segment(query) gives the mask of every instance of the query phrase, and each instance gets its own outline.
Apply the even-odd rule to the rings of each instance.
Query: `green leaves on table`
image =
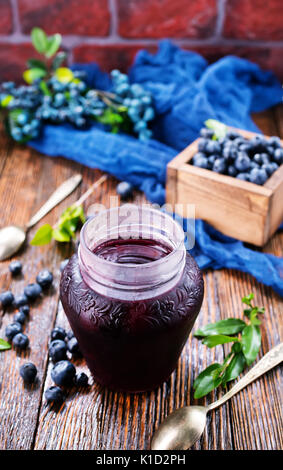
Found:
[[[252,301],[255,295],[251,294],[242,299],[242,302],[249,307],[243,311],[247,321],[235,318],[230,318],[206,325],[195,332],[194,336],[202,340],[202,343],[211,348],[221,344],[229,343],[233,343],[231,350],[224,360],[222,364],[216,363],[209,366],[201,372],[194,382],[193,387],[195,391],[194,398],[200,398],[206,395],[214,389],[221,385],[224,386],[230,381],[235,379],[239,376],[246,366],[249,366],[256,358],[260,349],[261,343],[260,321],[258,315],[263,314],[266,309],[253,306]],[[239,337],[234,335],[240,334]]]
[[[35,234],[31,242],[31,245],[36,246],[44,245],[49,243],[53,239],[60,242],[68,242],[76,237],[76,232],[79,227],[79,225],[85,223],[85,217],[83,207],[79,205],[74,204],[66,209],[61,215],[58,221],[53,228],[50,224],[46,224],[40,227]]]
[[[11,345],[6,341],[4,339],[0,338],[0,351],[2,351],[6,350],[11,349]]]

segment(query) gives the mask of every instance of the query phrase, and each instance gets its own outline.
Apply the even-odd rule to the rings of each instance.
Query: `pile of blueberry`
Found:
[[[113,91],[121,100],[121,104],[128,109],[127,113],[134,125],[134,130],[141,140],[147,140],[152,136],[152,132],[148,127],[148,123],[154,119],[155,115],[151,94],[144,89],[140,84],[130,84],[128,76],[122,73],[118,70],[114,70],[111,72],[111,76],[113,83]]]
[[[198,144],[198,151],[193,157],[191,163],[195,166],[233,177],[260,185],[263,185],[267,180],[279,167],[283,162],[283,149],[279,137],[274,136],[267,138],[261,135],[257,135],[248,140],[237,132],[229,129],[224,137],[214,141],[214,131],[211,129],[203,128],[200,132],[200,138]]]
[[[69,352],[73,358],[81,357],[81,351],[80,353],[78,342],[72,331],[66,332],[64,328],[60,327],[55,327],[51,333],[51,341],[49,347],[49,354],[54,364],[51,373],[52,380],[54,381],[55,385],[48,388],[45,393],[45,397],[47,402],[61,403],[64,400],[65,394],[61,387],[70,387],[74,385],[81,387],[88,387],[88,376],[83,372],[76,374],[76,367],[67,359],[67,352]]]
[[[40,271],[36,278],[36,282],[27,285],[24,289],[23,294],[15,295],[10,291],[6,291],[0,294],[0,302],[3,309],[12,308],[18,309],[18,312],[14,315],[13,322],[7,325],[5,332],[7,339],[11,342],[14,347],[21,350],[26,349],[29,345],[29,337],[23,333],[23,326],[27,319],[30,311],[29,303],[34,301],[41,296],[44,291],[49,288],[53,281],[53,276],[51,272],[45,269]],[[12,276],[18,276],[22,271],[22,264],[18,261],[14,261],[10,263],[9,268]]]
[[[113,80],[113,89],[103,97],[103,92],[89,88],[84,80],[86,72],[78,71],[73,72],[74,79],[66,83],[59,81],[54,74],[46,83],[39,80],[28,86],[24,85],[16,86],[14,82],[4,82],[0,88],[0,104],[9,110],[8,126],[11,135],[16,142],[26,142],[39,136],[43,123],[48,122],[55,124],[70,123],[79,128],[84,128],[94,119],[101,117],[108,106],[115,111],[119,113],[120,106],[125,110],[130,121],[134,132],[142,141],[151,138],[151,132],[148,128],[148,124],[155,116],[151,94],[143,89],[140,84],[130,84],[127,74],[121,74],[118,70],[114,70],[110,73]],[[42,83],[46,85],[42,89]]]

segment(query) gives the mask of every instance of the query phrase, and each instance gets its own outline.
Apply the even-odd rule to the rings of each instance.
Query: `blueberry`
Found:
[[[13,337],[17,334],[22,332],[22,325],[18,322],[14,322],[8,325],[7,326],[5,330],[5,334],[8,339],[8,340],[12,340]]]
[[[37,283],[31,283],[24,288],[24,293],[28,298],[29,300],[33,301],[42,294],[42,290],[41,286]]]
[[[18,124],[22,126],[26,124],[28,121],[28,114],[26,113],[21,113],[17,116],[17,120],[16,118]]]
[[[250,170],[254,168],[255,168],[259,169],[260,167],[261,166],[257,163],[253,161],[251,161],[250,164]]]
[[[14,301],[14,296],[11,291],[7,291],[0,294],[0,301],[3,309],[4,309],[12,305]]]
[[[274,152],[273,158],[274,162],[275,162],[279,165],[281,165],[283,162],[283,149],[281,148],[277,148]]]
[[[206,152],[210,154],[220,154],[221,150],[221,148],[220,144],[216,141],[211,140],[207,142],[206,148]]]
[[[60,264],[60,272],[62,272],[68,263],[69,261],[69,259],[67,259],[63,260]]]
[[[121,199],[126,199],[132,195],[133,190],[133,186],[129,183],[125,181],[122,181],[117,185],[116,190],[117,194],[120,195]]]
[[[212,168],[214,172],[221,173],[223,174],[226,170],[226,164],[224,159],[223,158],[220,158],[216,159],[213,165],[213,168]]]
[[[10,263],[9,268],[10,271],[13,276],[16,275],[20,274],[22,270],[22,263],[20,261],[16,260]]]
[[[258,164],[261,165],[262,163],[262,159],[261,154],[257,153],[253,156],[253,161]]]
[[[53,275],[49,270],[45,269],[41,271],[40,271],[36,278],[37,283],[40,285],[42,289],[48,288],[52,283],[53,281]]]
[[[206,158],[206,156],[204,152],[197,152],[193,157],[193,163],[196,159],[197,160],[200,158]]]
[[[81,351],[80,351],[78,342],[76,338],[74,337],[73,337],[68,341],[67,346],[68,350],[75,356],[81,356]]]
[[[50,386],[45,392],[45,398],[48,403],[52,402],[57,403],[62,403],[64,400],[64,395],[62,390],[57,386]]]
[[[66,332],[64,328],[57,326],[59,327],[55,327],[51,332],[51,340],[55,340],[59,339],[64,340],[66,336]]]
[[[14,321],[19,323],[23,325],[24,324],[26,319],[26,315],[21,311],[20,311],[16,313],[13,318]]]
[[[244,173],[246,171],[250,168],[250,160],[248,156],[244,153],[239,153],[239,154],[235,161],[235,166],[237,170]]]
[[[53,340],[50,344],[49,349],[49,353],[53,362],[57,362],[62,360],[66,358],[67,347],[65,341],[64,341],[60,339],[56,339],[58,340]]]
[[[78,373],[75,378],[75,384],[80,387],[87,387],[88,385],[88,376],[83,372],[79,373]]]
[[[200,136],[205,138],[210,139],[213,137],[214,133],[215,132],[211,129],[206,128],[202,128],[200,131]]]
[[[229,165],[229,166],[227,171],[229,176],[235,177],[237,173],[237,171],[233,165]]]
[[[210,155],[207,159],[209,169],[212,169],[214,163],[217,157],[217,156],[214,155]]]
[[[12,340],[12,344],[16,347],[20,349],[25,349],[28,347],[29,343],[29,339],[26,335],[22,333],[19,333],[15,335]]]
[[[208,167],[208,162],[206,157],[199,157],[198,159],[194,158],[193,161],[194,166],[196,166],[200,168],[207,169]]]
[[[68,386],[72,385],[73,382],[76,374],[76,370],[75,367],[70,361],[66,360],[62,360],[62,361],[57,362],[54,366],[51,372],[51,376],[56,385],[63,386]]]
[[[30,311],[30,309],[28,305],[24,305],[20,307],[19,310],[21,312],[26,316],[28,316]]]
[[[20,367],[20,374],[24,381],[24,382],[29,383],[33,383],[35,380],[37,373],[37,369],[35,365],[33,363],[27,362]]]
[[[253,183],[260,185],[264,184],[268,177],[268,176],[265,170],[263,169],[258,169],[254,168],[256,169],[252,169],[250,173],[250,181]]]
[[[204,152],[206,151],[206,147],[209,141],[209,140],[204,138],[200,138],[198,142],[198,149],[200,152]]]
[[[239,173],[238,174],[236,177],[237,178],[244,181],[249,181],[250,179],[248,174],[243,172]]]
[[[281,146],[281,142],[279,137],[277,136],[271,136],[268,141],[268,144],[275,148],[280,148]]]
[[[14,306],[19,309],[20,307],[28,304],[28,299],[26,295],[24,294],[19,294],[14,297]]]
[[[239,134],[237,131],[232,130],[228,130],[226,134],[226,137],[229,139],[233,140],[241,136]]]
[[[69,330],[67,333],[66,337],[68,340],[74,337],[74,334],[72,330]]]
[[[261,153],[261,156],[262,164],[266,164],[270,163],[269,155],[266,153]]]

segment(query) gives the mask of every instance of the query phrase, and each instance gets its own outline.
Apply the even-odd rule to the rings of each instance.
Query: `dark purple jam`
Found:
[[[203,296],[203,281],[201,273],[193,258],[187,253],[184,270],[176,285],[159,296],[150,296],[142,300],[121,300],[103,295],[90,288],[81,277],[78,255],[72,257],[62,273],[60,291],[62,304],[74,333],[78,340],[80,348],[94,377],[95,381],[111,389],[132,392],[139,392],[153,389],[169,378],[176,366],[179,357],[201,307]],[[94,252],[98,257],[119,265],[128,264],[140,265],[163,259],[171,253],[171,248],[154,240],[140,239],[118,240],[105,242],[95,248]]]

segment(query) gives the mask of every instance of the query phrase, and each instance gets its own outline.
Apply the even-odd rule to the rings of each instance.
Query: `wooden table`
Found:
[[[93,383],[87,392],[71,389],[65,403],[57,410],[45,404],[44,392],[52,383],[50,372],[52,365],[48,357],[48,344],[51,330],[55,325],[68,326],[58,298],[59,268],[60,262],[71,254],[71,246],[52,243],[48,246],[38,247],[26,246],[17,256],[23,263],[23,277],[12,281],[8,269],[9,261],[0,263],[0,293],[10,287],[14,293],[22,293],[24,285],[34,281],[38,271],[46,267],[53,271],[55,279],[53,289],[32,307],[30,317],[25,329],[30,339],[30,349],[26,352],[17,352],[13,349],[0,354],[0,449],[149,449],[151,436],[158,425],[168,413],[177,408],[193,402],[192,383],[197,374],[214,360],[222,360],[225,347],[220,346],[210,350],[190,335],[177,368],[168,382],[158,389],[148,393],[134,395],[110,392]],[[1,226],[14,222],[20,225],[26,222],[59,184],[76,172],[82,172],[84,182],[77,191],[45,218],[44,222],[54,223],[64,208],[77,199],[82,192],[101,175],[100,171],[86,168],[61,158],[51,158],[41,155],[27,147],[14,144],[1,133],[0,170]],[[193,449],[282,449],[282,419],[280,399],[280,370],[279,366],[242,391],[219,409],[210,413],[203,438],[195,445]],[[205,297],[196,327],[228,317],[241,315],[242,307],[241,298],[253,291],[257,305],[266,307],[262,328],[263,341],[260,357],[282,340],[282,325],[283,301],[271,289],[257,283],[251,276],[232,270],[224,270],[204,272],[205,284]],[[283,136],[283,107],[277,107],[255,117],[256,122],[266,134]],[[39,370],[39,381],[31,387],[24,386],[19,374],[19,367],[26,361],[33,361]],[[108,206],[110,195],[115,194],[116,179],[110,177],[88,201],[88,205],[97,201]],[[283,232],[276,234],[262,250],[282,257]],[[4,330],[14,314],[0,312],[0,337],[4,337]],[[223,391],[217,390],[198,403],[208,403],[220,397]],[[88,371],[82,360],[76,362],[77,369]],[[146,199],[137,192],[134,199],[139,204]],[[33,236],[34,228],[29,235],[29,240]]]

